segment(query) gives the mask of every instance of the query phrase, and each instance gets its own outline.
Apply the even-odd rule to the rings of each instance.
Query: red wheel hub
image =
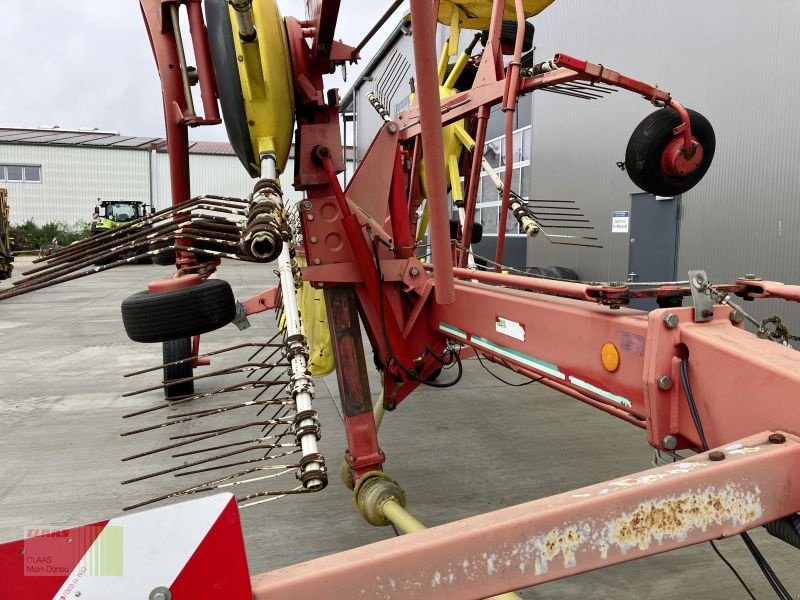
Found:
[[[155,294],[190,287],[200,283],[204,280],[200,275],[194,274],[189,274],[184,276],[151,281],[153,282],[148,283],[148,290],[151,294]]]
[[[662,154],[661,166],[665,174],[672,176],[685,176],[690,174],[696,170],[701,164],[703,157],[703,151],[702,147],[694,137],[691,138],[691,146],[687,152],[684,147],[684,140],[683,136],[676,136],[669,143]]]

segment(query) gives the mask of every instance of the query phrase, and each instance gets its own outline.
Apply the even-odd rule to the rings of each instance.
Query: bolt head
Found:
[[[663,375],[657,378],[657,384],[658,388],[665,391],[671,389],[673,383],[672,378],[666,375]]]
[[[709,309],[706,309],[702,310],[701,314],[704,318],[708,318],[713,317],[713,310]]]
[[[419,274],[419,269],[415,266],[414,266],[410,268],[409,272],[412,278],[413,277],[417,277]]]
[[[171,592],[169,588],[162,586],[154,588],[149,595],[149,600],[171,600],[172,596]]]
[[[666,327],[671,329],[677,327],[679,322],[679,318],[675,313],[670,313],[664,316],[663,321]]]
[[[397,133],[398,130],[397,125],[393,124],[395,123],[390,123],[387,128],[387,129],[390,134],[394,134]]]
[[[319,265],[321,262],[322,261],[318,258],[315,258],[313,262],[314,262],[315,265]]]
[[[743,323],[744,317],[740,312],[736,311],[732,311],[730,314],[730,320],[735,324]]]
[[[313,243],[317,243],[318,241],[318,240],[317,236],[311,236],[310,238],[310,242]]]
[[[756,275],[754,274],[746,274],[744,277],[745,279],[750,280],[754,280],[756,279]]]
[[[715,461],[713,462],[725,460],[724,459],[726,458],[725,454],[721,451],[716,450],[709,453],[708,457],[710,461]]]
[[[310,201],[303,201],[301,204],[301,208],[304,210],[310,210],[312,207],[312,205]]]
[[[698,273],[694,275],[694,282],[699,285],[701,285],[705,283],[705,279],[702,274]]]
[[[770,435],[768,439],[770,443],[777,444],[781,444],[785,443],[786,439],[784,435],[780,433],[774,433]]]
[[[312,214],[307,215],[307,221],[313,221],[314,219],[314,215]]]
[[[665,449],[670,450],[674,450],[677,446],[678,441],[676,436],[671,435],[667,435],[662,439],[662,443]]]

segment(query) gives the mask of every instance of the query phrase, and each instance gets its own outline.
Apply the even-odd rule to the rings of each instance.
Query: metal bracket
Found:
[[[707,273],[703,270],[689,271],[688,275],[694,309],[694,322],[702,322],[712,320],[714,315],[713,310],[714,303],[709,293]]]
[[[246,329],[250,327],[251,325],[247,317],[247,311],[245,305],[238,301],[236,303],[236,313],[234,318],[231,322],[241,331]]]

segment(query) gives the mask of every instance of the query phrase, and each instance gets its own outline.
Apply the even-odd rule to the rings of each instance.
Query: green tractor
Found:
[[[101,201],[98,197],[98,202],[95,207],[90,229],[91,235],[98,235],[114,229],[118,226],[152,214],[155,210],[153,206],[141,201],[118,200],[108,201]],[[134,252],[127,255],[115,254],[109,255],[97,261],[98,265],[108,264],[116,260],[134,255]],[[148,256],[143,256],[138,262],[147,263],[151,262]],[[135,255],[146,253],[146,248],[140,248]]]
[[[101,201],[98,198],[98,205],[96,206],[91,225],[91,231],[92,235],[99,234],[114,228],[121,224],[146,216],[149,208],[151,215],[154,209],[148,206],[145,202],[137,201],[118,200],[114,201]]]

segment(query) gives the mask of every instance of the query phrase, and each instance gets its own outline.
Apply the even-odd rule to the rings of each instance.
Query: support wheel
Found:
[[[121,309],[123,323],[127,334],[131,340],[144,343],[161,342],[194,336],[221,328],[232,321],[236,313],[236,303],[231,287],[225,280],[212,279],[192,286],[154,294],[147,291],[139,292],[130,296],[123,301]]]
[[[425,381],[429,383],[434,382],[438,379],[442,372],[442,367],[439,367],[429,375],[425,379]]]
[[[501,24],[500,39],[501,48],[504,54],[513,54],[516,41],[517,28],[517,24],[516,20],[503,20]],[[526,52],[532,49],[535,32],[534,25],[526,20],[524,28],[522,52]],[[489,30],[483,30],[481,38],[481,44],[485,47],[488,42]]]
[[[460,91],[470,90],[474,83],[478,69],[473,63],[467,63],[459,76],[456,80],[453,88]],[[446,67],[444,79],[443,83],[447,81],[455,65],[456,64],[452,63]]]
[[[558,266],[550,266],[545,269],[543,269],[541,274],[559,279],[570,281],[579,281],[576,271],[568,267]]]
[[[192,338],[186,337],[173,340],[164,341],[162,348],[164,365],[163,372],[164,381],[193,377],[193,362],[188,361],[174,365],[166,365],[169,363],[190,358],[192,357]],[[189,381],[164,387],[165,398],[171,398],[192,395],[194,391],[194,381]]]
[[[659,196],[673,196],[681,194],[691,189],[703,178],[713,159],[715,148],[715,135],[712,126],[704,116],[694,110],[688,110],[693,138],[699,145],[698,151],[702,152],[701,158],[682,174],[671,174],[665,170],[665,154],[677,144],[673,129],[682,123],[678,113],[670,108],[662,108],[646,117],[633,132],[627,146],[625,158],[625,167],[631,180],[644,191]]]

